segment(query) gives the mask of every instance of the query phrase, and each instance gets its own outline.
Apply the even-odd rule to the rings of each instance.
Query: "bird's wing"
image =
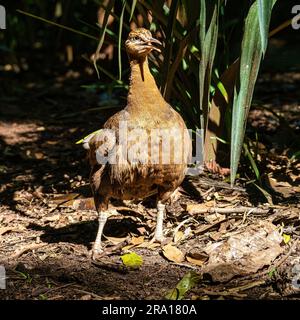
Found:
[[[83,139],[83,144],[84,148],[88,150],[88,155],[91,166],[98,165],[105,165],[108,160],[110,155],[114,149],[118,141],[120,122],[128,120],[128,113],[124,110],[123,110],[111,116],[108,120],[103,126],[103,128],[91,134]]]

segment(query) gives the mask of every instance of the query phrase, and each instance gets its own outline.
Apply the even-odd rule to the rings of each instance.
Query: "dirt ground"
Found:
[[[0,199],[0,264],[5,266],[8,279],[5,290],[0,290],[0,299],[35,299],[42,300],[79,299],[83,300],[102,299],[163,299],[168,291],[174,288],[180,279],[190,271],[198,272],[201,280],[185,295],[185,299],[299,299],[300,290],[291,285],[295,277],[293,269],[300,252],[299,236],[300,196],[299,184],[300,162],[292,155],[299,150],[300,121],[299,91],[300,73],[265,73],[260,76],[253,108],[250,115],[247,133],[252,139],[258,131],[259,139],[258,144],[262,179],[272,197],[265,195],[242,175],[238,180],[239,188],[233,189],[220,177],[205,173],[192,179],[186,179],[173,204],[167,207],[168,214],[165,223],[169,243],[172,239],[185,257],[182,262],[168,260],[159,246],[152,247],[146,244],[154,227],[155,213],[150,203],[136,203],[129,205],[128,211],[121,203],[120,215],[110,218],[105,230],[107,248],[126,240],[129,245],[133,238],[140,243],[126,250],[137,252],[143,259],[143,265],[137,270],[124,267],[120,258],[122,251],[116,248],[111,254],[96,262],[91,261],[88,253],[95,238],[97,226],[97,217],[95,211],[77,209],[58,199],[60,195],[72,200],[76,195],[89,196],[88,178],[89,170],[82,147],[74,143],[87,134],[99,128],[108,116],[118,109],[103,109],[103,93],[86,91],[82,86],[91,81],[89,69],[76,70],[69,67],[57,69],[53,66],[36,72],[19,72],[15,69],[3,71],[5,81],[1,80],[0,159],[1,194]],[[215,281],[203,272],[207,261],[198,257],[205,256],[203,249],[207,244],[227,239],[241,229],[253,225],[259,221],[270,221],[286,238],[280,245],[282,251],[275,260],[253,273],[237,275],[228,281]],[[211,219],[211,208],[227,208],[220,218],[216,213],[216,220]],[[180,230],[187,231],[182,238],[183,231],[174,235],[174,231],[181,222],[185,222]],[[192,212],[190,207],[199,204],[202,213]],[[248,215],[235,209],[241,206],[249,208]],[[193,251],[197,261],[186,258]],[[122,91],[117,106],[125,99]],[[247,172],[245,161],[241,170]]]

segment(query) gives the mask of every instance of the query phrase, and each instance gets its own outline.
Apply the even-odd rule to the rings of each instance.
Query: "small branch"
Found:
[[[64,285],[49,289],[50,290],[45,291],[44,295],[45,294],[49,294],[51,292],[66,288],[67,287],[69,287],[77,284],[74,282],[73,283],[69,283]]]
[[[44,243],[37,243],[39,244],[33,243],[35,244],[31,244],[16,251],[10,258],[11,259],[16,259],[18,258],[25,253],[29,251],[35,250],[45,246],[48,244]]]
[[[97,255],[97,258],[102,258],[100,257],[107,256],[113,254],[114,254],[118,251],[122,249],[122,248],[130,243],[130,237],[128,236],[125,240],[119,243],[104,250],[101,254]]]
[[[100,300],[112,300],[112,299],[116,300],[120,300],[123,299],[119,296],[107,296],[109,297],[104,296],[100,296],[92,292],[76,288],[74,288],[74,290],[80,293],[82,293],[88,295],[89,295],[94,298]]]
[[[205,290],[201,290],[201,294],[202,293],[206,295],[215,296],[231,296],[233,297],[244,298],[248,296],[246,294],[242,294],[234,292],[230,292],[224,291],[220,292]]]
[[[266,214],[271,210],[269,209],[264,209],[247,207],[243,207],[225,208],[203,208],[203,204],[201,205],[188,205],[186,209],[189,214],[202,214],[207,213],[214,214],[218,213],[219,214],[230,214],[234,213],[243,214],[249,212],[253,213],[254,214]]]
[[[170,264],[182,267],[191,269],[196,270],[197,270],[200,268],[189,264],[183,263],[170,262]]]

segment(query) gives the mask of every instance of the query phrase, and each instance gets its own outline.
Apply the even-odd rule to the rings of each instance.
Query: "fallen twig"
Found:
[[[182,267],[188,268],[191,269],[195,270],[199,269],[195,266],[189,264],[183,263],[170,262],[170,264],[175,265]]]
[[[231,296],[240,298],[244,298],[248,296],[245,294],[241,294],[236,292],[220,291],[220,292],[205,290],[206,289],[202,290],[201,289],[201,293],[203,293],[207,295],[214,296]]]
[[[128,236],[125,240],[119,243],[104,250],[101,254],[97,255],[97,258],[101,258],[101,257],[110,255],[115,253],[122,248],[130,243],[130,237]]]
[[[188,205],[186,206],[186,210],[191,214],[202,214],[207,213],[214,214],[218,213],[219,214],[230,214],[235,213],[244,214],[248,212],[250,212],[253,214],[265,214],[267,213],[271,210],[269,209],[254,208],[248,207],[241,207],[225,208],[221,208],[211,207],[203,208],[203,205],[197,205],[192,204],[194,205]]]
[[[48,294],[48,293],[62,289],[76,284],[77,283],[72,282],[74,283],[69,283],[64,285],[53,288],[51,288],[44,293],[44,294]]]
[[[257,280],[259,281],[250,282],[246,284],[239,286],[240,287],[230,288],[227,290],[230,292],[237,292],[247,290],[252,288],[255,287],[265,284],[266,281],[264,280]]]
[[[113,299],[117,300],[121,300],[123,298],[119,296],[107,296],[109,297],[104,296],[100,296],[96,294],[95,293],[80,289],[76,288],[74,288],[74,290],[80,293],[87,294],[85,295],[90,295],[95,298],[99,300],[113,300]]]
[[[16,259],[20,257],[20,256],[28,251],[30,251],[38,249],[47,245],[47,243],[33,243],[35,244],[31,244],[18,250],[11,256],[10,255],[10,259]]]

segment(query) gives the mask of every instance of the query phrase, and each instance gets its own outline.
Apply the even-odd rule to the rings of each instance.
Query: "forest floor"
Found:
[[[5,266],[7,279],[5,290],[0,290],[0,299],[47,299],[51,300],[68,299],[163,299],[185,275],[199,275],[190,290],[184,295],[184,299],[300,299],[300,290],[297,281],[300,277],[300,204],[300,164],[299,160],[300,122],[299,90],[300,73],[295,72],[262,74],[259,80],[252,110],[249,119],[247,135],[255,140],[255,132],[258,137],[256,144],[263,192],[246,178],[250,163],[243,159],[241,170],[245,173],[238,178],[238,187],[233,189],[220,177],[204,172],[199,177],[187,178],[180,189],[173,204],[168,206],[165,224],[167,239],[163,245],[149,245],[149,239],[155,224],[155,211],[150,203],[115,204],[121,215],[111,217],[104,231],[106,248],[115,248],[110,254],[93,263],[88,255],[95,237],[97,228],[97,216],[95,211],[76,208],[74,200],[79,194],[84,197],[90,197],[88,182],[89,167],[82,147],[75,142],[100,127],[108,116],[119,109],[106,110],[103,95],[88,91],[82,87],[88,77],[89,69],[84,77],[76,70],[47,69],[29,72],[19,72],[7,68],[1,85],[0,156],[0,265]],[[142,257],[144,263],[137,269],[123,266],[121,256],[127,252],[134,252]],[[108,100],[107,104],[116,103]]]

